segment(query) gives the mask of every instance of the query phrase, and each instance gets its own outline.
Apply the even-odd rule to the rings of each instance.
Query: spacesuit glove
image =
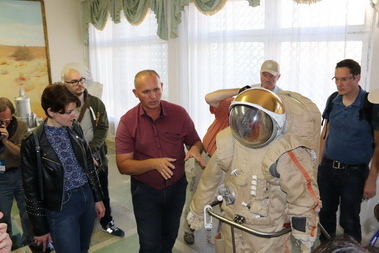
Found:
[[[198,215],[191,210],[190,210],[186,218],[191,229],[197,230],[201,230],[199,229],[203,228],[204,219],[203,216],[199,215]]]
[[[312,246],[313,246],[316,239],[316,237],[311,237],[308,235],[302,234],[304,235],[294,234],[293,235],[295,238],[300,244],[300,249],[302,253],[310,253],[311,251]]]
[[[303,253],[311,253],[311,248],[310,248],[306,245],[303,243],[301,245],[300,252]]]

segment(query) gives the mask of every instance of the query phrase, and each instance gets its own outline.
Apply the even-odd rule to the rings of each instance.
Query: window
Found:
[[[282,88],[298,92],[312,99],[322,112],[328,95],[335,91],[335,84],[331,79],[334,75],[334,69],[337,62],[346,58],[351,58],[361,63],[362,67],[361,86],[367,89],[368,59],[371,40],[370,33],[374,12],[368,1],[342,0],[324,0],[312,5],[298,4],[291,0],[262,0],[260,7],[250,7],[246,0],[229,0],[221,11],[211,16],[207,16],[198,11],[193,4],[185,7],[179,29],[179,38],[167,41],[160,40],[156,34],[157,22],[153,13],[149,12],[144,21],[138,26],[132,26],[126,20],[120,24],[108,23],[103,31],[90,29],[90,59],[92,72],[96,80],[104,84],[103,100],[107,107],[109,117],[116,127],[121,116],[139,102],[132,92],[135,73],[143,69],[155,69],[161,76],[164,86],[164,99],[181,105],[186,108],[193,120],[201,137],[204,135],[213,118],[204,99],[205,94],[218,89],[237,87],[258,83],[260,66],[264,60],[273,59],[281,64],[281,77],[277,84]]]

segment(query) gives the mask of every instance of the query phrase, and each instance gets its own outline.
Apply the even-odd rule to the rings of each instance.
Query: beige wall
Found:
[[[50,57],[51,73],[52,81],[60,81],[60,73],[63,65],[69,62],[80,62],[88,65],[88,47],[84,45],[81,30],[81,21],[80,0],[44,0],[47,28]]]

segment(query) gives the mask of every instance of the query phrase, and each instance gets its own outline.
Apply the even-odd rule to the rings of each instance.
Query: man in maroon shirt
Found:
[[[131,175],[131,190],[133,205],[140,245],[140,252],[171,252],[177,236],[180,223],[180,218],[185,200],[187,182],[185,175],[185,161],[193,157],[205,166],[201,154],[203,146],[192,121],[185,109],[180,106],[161,100],[163,84],[158,74],[153,70],[143,70],[135,76],[133,93],[141,102],[121,117],[116,134],[116,160],[118,168],[121,174]],[[186,155],[184,148],[184,144],[189,149]]]

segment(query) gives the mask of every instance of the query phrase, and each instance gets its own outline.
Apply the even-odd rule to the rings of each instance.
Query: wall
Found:
[[[51,73],[52,81],[60,81],[60,73],[63,65],[69,62],[79,62],[87,64],[88,54],[88,47],[83,42],[81,27],[81,19],[80,0],[44,0],[46,18],[48,39],[50,56]]]
[[[375,89],[379,89],[379,68],[378,70],[379,62],[379,13],[376,14],[375,28],[373,36],[373,42],[371,65],[370,70],[371,70],[369,79],[370,83],[370,91]]]

